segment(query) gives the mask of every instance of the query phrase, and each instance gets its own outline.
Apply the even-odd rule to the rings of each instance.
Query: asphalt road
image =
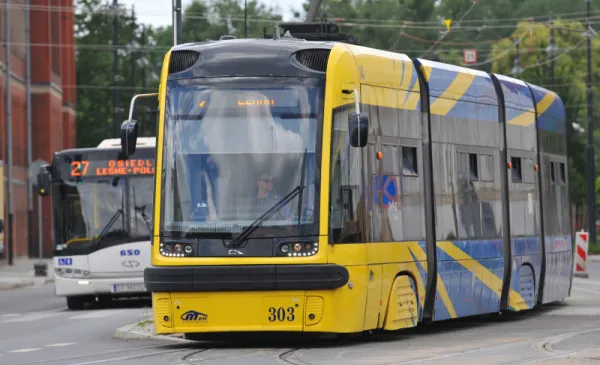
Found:
[[[234,364],[255,365],[287,364],[318,365],[329,365],[472,364],[506,365],[527,364],[557,365],[570,364],[600,364],[600,263],[589,262],[590,279],[576,279],[571,298],[563,303],[557,303],[534,311],[443,322],[401,332],[380,334],[342,341],[308,339],[282,342],[253,337],[254,343],[236,344],[202,343],[176,344],[159,340],[122,340],[112,338],[116,328],[132,323],[151,315],[148,301],[131,301],[115,303],[108,308],[97,305],[82,311],[67,311],[63,298],[55,298],[51,285],[0,292],[0,364],[13,365],[37,364],[60,365],[117,364],[133,365],[186,364],[230,365]]]

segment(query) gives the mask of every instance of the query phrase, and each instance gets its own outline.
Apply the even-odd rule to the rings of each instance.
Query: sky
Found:
[[[158,26],[172,25],[172,15],[171,8],[172,0],[119,0],[119,3],[124,5],[129,9],[133,4],[138,18],[142,23]],[[279,8],[278,13],[282,14],[284,21],[291,20],[293,16],[292,8],[301,9],[302,0],[261,0],[260,2],[270,7]],[[183,9],[193,1],[191,0],[182,0]]]

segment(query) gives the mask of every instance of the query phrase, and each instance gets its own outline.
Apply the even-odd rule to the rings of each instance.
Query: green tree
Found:
[[[514,65],[514,60],[517,55],[515,40],[521,39],[518,57],[524,73],[516,76],[521,79],[557,92],[565,104],[567,119],[567,138],[569,157],[569,175],[570,191],[572,202],[578,205],[584,204],[586,200],[585,187],[586,170],[585,149],[585,137],[574,130],[573,123],[579,123],[583,128],[587,128],[586,89],[586,46],[585,39],[581,33],[585,28],[579,21],[557,20],[556,27],[573,30],[555,30],[555,42],[558,49],[557,53],[554,57],[554,65],[555,82],[549,79],[550,55],[544,50],[549,46],[550,31],[548,26],[544,24],[532,24],[528,22],[520,22],[512,35],[512,39],[503,40],[494,45],[491,55],[493,62],[492,71],[510,76]],[[593,39],[593,50],[600,46],[600,39]],[[595,57],[593,67],[596,70],[600,68],[600,61]],[[598,87],[594,86],[595,104],[599,99]],[[600,139],[596,137],[595,144],[597,151],[600,146]]]
[[[182,42],[200,42],[210,40],[216,40],[225,35],[232,35],[242,39],[245,35],[244,18],[244,9],[238,0],[212,0],[211,2],[195,0],[184,9],[182,17]],[[264,29],[270,34],[273,25],[281,21],[281,15],[275,13],[273,9],[255,0],[247,1],[247,35],[251,38],[262,38]],[[157,43],[167,47],[172,45],[172,26],[167,26],[156,29]]]
[[[135,16],[122,7],[119,11],[119,21],[118,25],[119,39],[119,44],[113,46],[113,21],[112,8],[107,0],[78,0],[76,5],[79,10],[75,16],[75,33],[77,50],[76,55],[76,78],[78,83],[77,96],[78,101],[77,110],[77,147],[90,147],[95,146],[102,140],[106,138],[114,138],[113,115],[113,53],[114,47],[119,47],[120,106],[121,110],[128,110],[132,90],[127,87],[131,85],[131,54],[126,52],[125,44],[138,37],[138,26],[135,20]],[[126,118],[125,113],[121,113],[122,119]]]
[[[424,42],[416,42],[414,38],[432,38],[438,31],[438,26],[413,24],[413,22],[421,23],[433,20],[435,0],[341,0],[339,1],[328,1],[321,14],[321,8],[317,13],[317,20],[323,18],[335,20],[342,31],[358,38],[361,45],[380,49],[389,50],[405,53],[410,56],[418,56],[430,45]],[[309,3],[307,0],[303,5],[304,12],[308,11]],[[300,19],[301,13],[296,11],[295,18]]]

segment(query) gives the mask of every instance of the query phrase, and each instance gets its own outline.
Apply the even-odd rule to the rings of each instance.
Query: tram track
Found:
[[[309,363],[305,362],[302,360],[293,358],[293,355],[299,351],[303,349],[301,348],[293,348],[280,353],[277,357],[278,362],[285,364],[292,365],[310,365]]]
[[[62,365],[82,365],[106,363],[141,358],[185,351],[184,348],[173,349],[173,347],[178,345],[167,344],[163,345],[155,345],[141,346],[137,347],[99,352],[54,358],[25,362],[21,362],[14,365],[27,365],[48,364],[59,363]],[[131,354],[136,352],[142,352],[137,354]],[[107,357],[113,355],[114,357]]]
[[[536,356],[502,363],[502,365],[523,365],[534,364],[543,361],[558,359],[567,357],[598,348],[599,347],[590,347],[564,352],[555,350],[554,346],[559,343],[573,337],[595,332],[600,332],[600,328],[595,328],[583,330],[575,331],[538,339],[531,342],[529,348],[536,350],[542,354],[547,354],[544,356]],[[469,355],[480,352],[492,350],[498,350],[507,347],[515,346],[515,342],[511,342],[503,344],[460,351],[436,356],[406,361],[395,362],[387,365],[402,365],[423,364]]]

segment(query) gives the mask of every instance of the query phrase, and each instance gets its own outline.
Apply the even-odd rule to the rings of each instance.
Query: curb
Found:
[[[134,323],[118,328],[112,338],[130,340],[153,339],[157,340],[170,341],[178,343],[194,343],[194,341],[184,339],[182,334],[168,335],[156,335],[150,332],[144,331],[136,328],[145,328],[138,326],[138,323]]]
[[[3,291],[17,289],[35,285],[33,281],[26,281],[28,282],[23,282],[8,284],[1,284],[0,282],[0,291]]]
[[[3,284],[0,280],[0,291],[10,290],[22,288],[37,285],[41,285],[50,284],[55,282],[55,278],[44,278],[41,280],[20,280],[19,282],[9,283],[5,283]]]

